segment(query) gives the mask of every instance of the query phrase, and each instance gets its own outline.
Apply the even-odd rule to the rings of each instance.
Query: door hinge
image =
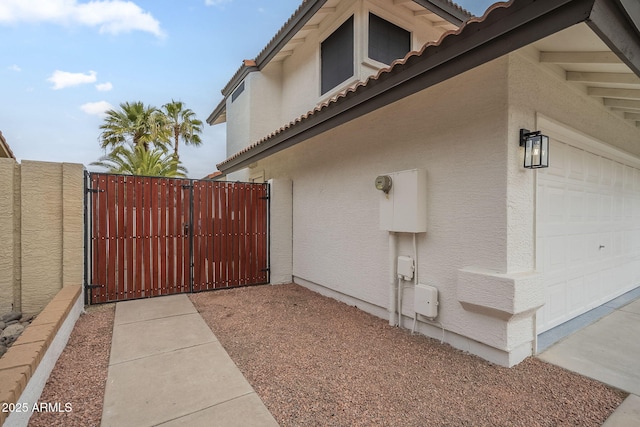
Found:
[[[86,190],[87,193],[94,193],[105,192],[105,190],[104,189],[100,189],[88,188]]]

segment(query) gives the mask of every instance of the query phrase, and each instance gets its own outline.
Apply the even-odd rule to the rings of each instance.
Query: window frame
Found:
[[[357,22],[355,13],[350,13],[345,19],[341,20],[339,25],[335,26],[329,34],[320,41],[319,46],[319,89],[321,97],[328,94],[345,83],[354,79],[357,73],[356,59],[358,55],[357,51],[358,47],[357,38]],[[351,23],[351,59],[350,63],[351,67],[351,74],[338,81],[338,78],[334,79],[335,83],[332,81],[326,84],[332,83],[331,87],[325,87],[325,72],[323,51],[323,47],[326,42],[346,25],[350,21]]]
[[[376,64],[380,64],[382,69],[390,66],[393,61],[404,58],[406,54],[412,51],[414,42],[413,40],[414,36],[413,32],[409,30],[404,26],[388,18],[386,13],[381,13],[370,9],[366,11],[366,28],[365,32],[366,36],[366,44],[364,47],[364,56],[366,60],[371,61]],[[390,63],[383,62],[370,56],[371,42],[371,16],[375,16],[376,18],[402,30],[408,35],[408,50],[401,57],[393,59]]]

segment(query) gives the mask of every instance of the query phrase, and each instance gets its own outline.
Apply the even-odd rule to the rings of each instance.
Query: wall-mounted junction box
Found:
[[[380,190],[380,229],[384,231],[418,233],[427,231],[427,205],[426,170],[420,169],[414,169],[405,171],[389,173],[381,176],[388,176],[391,181],[391,188],[386,192]],[[378,188],[378,179],[375,184]]]
[[[421,284],[415,285],[414,304],[414,311],[419,314],[432,319],[438,317],[438,289],[432,286]]]
[[[410,257],[404,256],[399,256],[397,260],[397,276],[405,281],[411,281],[413,278],[415,270],[414,260]]]

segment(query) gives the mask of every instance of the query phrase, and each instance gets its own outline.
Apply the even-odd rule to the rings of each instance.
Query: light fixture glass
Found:
[[[544,168],[548,167],[549,161],[549,140],[548,136],[544,135],[539,131],[531,132],[526,129],[520,129],[520,146],[524,146],[524,167],[530,169]]]

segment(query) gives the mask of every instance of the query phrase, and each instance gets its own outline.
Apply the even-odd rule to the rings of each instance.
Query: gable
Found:
[[[225,102],[230,95],[245,78],[250,73],[262,70],[270,64],[281,63],[294,54],[315,33],[325,31],[327,26],[331,26],[330,22],[356,1],[332,0],[305,0],[267,45],[254,60],[245,60],[242,65],[222,90],[223,98],[206,120],[210,125],[222,123],[226,120]],[[393,8],[403,13],[416,17],[425,24],[438,28],[442,31],[455,29],[472,15],[468,12],[449,0],[404,0],[389,2]],[[380,4],[383,0],[375,0]]]
[[[438,42],[428,44],[418,53],[411,53],[403,60],[363,83],[359,83],[292,122],[237,153],[217,166],[225,173],[243,168],[250,163],[303,141],[334,127],[471,69],[479,65],[552,36],[583,22],[601,45],[584,47],[586,54],[606,47],[605,56],[613,57],[630,73],[640,77],[640,45],[635,12],[630,13],[619,0],[542,0],[534,2],[523,0],[513,0],[507,4],[496,2],[487,12],[484,17],[467,21],[458,31],[445,34]],[[565,48],[570,47],[571,39],[564,36]],[[630,113],[630,120],[636,120],[635,113]]]

